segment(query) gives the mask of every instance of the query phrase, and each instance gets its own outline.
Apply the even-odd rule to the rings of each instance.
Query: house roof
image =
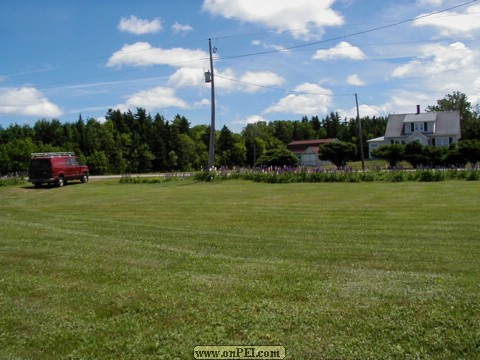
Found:
[[[293,152],[296,153],[301,153],[305,152],[308,148],[313,148],[314,151],[318,152],[318,149],[321,144],[324,144],[332,142],[336,142],[340,141],[336,138],[331,138],[327,139],[307,140],[294,141],[287,144],[288,149]]]
[[[435,125],[435,135],[448,135],[457,134],[459,137],[461,133],[460,119],[460,115],[459,111],[446,111],[442,112],[437,112],[437,119]]]
[[[329,138],[327,139],[307,140],[303,140],[290,142],[287,146],[313,146],[322,144],[327,143],[338,141],[338,139],[336,138]]]
[[[375,138],[368,140],[366,141],[368,142],[381,142],[385,141],[385,140],[384,136],[382,136],[380,137]]]
[[[438,113],[434,112],[430,112],[428,113],[408,114],[406,114],[403,121],[404,123],[427,122],[433,122],[436,120],[437,116]]]
[[[456,110],[454,111],[448,111],[412,114],[393,114],[389,115],[385,134],[385,138],[392,138],[404,135],[404,123],[425,122],[434,122],[434,136],[439,136],[456,135],[460,137],[460,112]]]
[[[406,114],[392,114],[394,115],[389,115],[386,129],[384,137],[386,138],[393,137],[397,137],[401,135],[402,134],[403,126],[403,121],[405,117]]]

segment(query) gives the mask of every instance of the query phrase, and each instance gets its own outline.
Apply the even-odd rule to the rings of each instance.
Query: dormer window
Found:
[[[425,127],[423,122],[419,123],[414,123],[414,131],[421,131],[421,132],[425,131]]]

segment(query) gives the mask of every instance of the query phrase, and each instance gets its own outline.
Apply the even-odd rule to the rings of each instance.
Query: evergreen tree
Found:
[[[166,122],[163,116],[157,114],[154,119],[153,124],[151,148],[152,152],[154,156],[153,165],[153,169],[156,171],[165,171],[168,167],[168,153],[167,149],[168,135],[168,130]]]
[[[233,133],[228,129],[226,125],[224,125],[221,130],[220,133],[216,148],[216,151],[220,158],[221,165],[223,166],[230,167],[234,165],[231,158],[232,154],[232,151],[234,147],[234,142]]]

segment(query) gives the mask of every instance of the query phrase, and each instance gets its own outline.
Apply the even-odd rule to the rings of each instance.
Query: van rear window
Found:
[[[36,169],[42,170],[46,170],[51,168],[49,159],[32,159],[30,163],[30,167]]]

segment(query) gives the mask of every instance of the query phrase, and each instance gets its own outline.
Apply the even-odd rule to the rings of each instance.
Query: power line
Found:
[[[472,0],[444,9],[420,16],[399,21],[385,25],[376,27],[362,31],[322,40],[286,47],[245,54],[234,55],[230,56],[216,56],[215,60],[227,60],[239,58],[257,56],[274,53],[300,49],[319,44],[356,36],[384,29],[396,26],[424,18],[431,17],[477,2],[479,0]],[[75,60],[54,65],[46,69],[39,68],[31,70],[8,73],[2,75],[7,76],[12,76],[36,72],[40,72],[75,64],[112,57],[111,56],[100,56],[87,58],[83,60]],[[163,65],[173,66],[185,63],[208,60],[208,57],[180,61]],[[294,90],[281,89],[264,86],[256,84],[250,84],[248,85],[270,88],[276,90],[286,91],[294,93]],[[197,43],[201,40],[188,41],[172,44],[169,46],[176,46],[184,44]],[[237,36],[230,36],[216,37],[215,40],[246,36],[248,35],[239,35]],[[113,74],[105,74],[82,78],[84,79],[101,77],[106,76],[110,76]],[[128,53],[132,53],[152,50],[152,48],[147,49],[137,50]],[[120,73],[125,73],[139,71],[137,69],[121,71]],[[69,81],[62,81],[50,84],[50,85],[62,83],[66,83]],[[225,78],[228,80],[240,82],[241,81]],[[263,32],[268,33],[273,31]]]
[[[388,28],[414,21],[420,19],[435,16],[476,2],[479,0],[472,0],[444,9],[420,16],[399,21],[385,25],[376,27],[362,31],[331,38],[308,43],[257,52],[228,56],[218,56],[215,58],[225,60],[246,57],[261,55],[292,50],[337,40],[348,38]],[[1,74],[5,76],[13,76],[35,72],[48,71],[53,68],[59,68],[65,66],[73,65],[79,63],[92,61],[109,58],[111,55],[107,56],[99,56],[65,62],[54,65],[47,69],[41,69],[41,68],[30,70]],[[235,35],[212,37],[217,40],[250,36],[258,34],[272,33],[274,31],[270,30],[269,31],[240,35]],[[205,39],[200,40],[196,40],[173,43],[169,45],[170,47],[188,44],[199,43],[205,41]],[[177,65],[183,63],[208,60],[208,56],[204,58],[186,60],[170,64],[171,65]],[[135,50],[126,54],[153,50],[150,47],[149,49]],[[301,31],[306,29],[297,29],[296,31]],[[478,12],[466,14],[470,15]]]
[[[279,49],[267,50],[260,52],[246,54],[227,56],[218,57],[218,59],[226,60],[247,57],[255,56],[287,51],[301,48],[319,44],[343,39],[381,30],[400,25],[414,21],[420,19],[426,18],[435,15],[447,12],[455,9],[461,7],[477,2],[477,0],[472,0],[467,2],[434,12],[420,16],[399,21],[389,24],[349,34],[322,40],[288,47],[284,47]]]
[[[310,95],[325,96],[329,96],[333,97],[338,96],[352,96],[355,94],[334,94],[320,93],[301,91],[289,89],[275,87],[258,84],[248,82],[230,78],[226,77],[217,74],[215,75],[217,78],[221,78],[230,81],[244,84],[250,86],[256,87],[285,92],[296,94]]]

